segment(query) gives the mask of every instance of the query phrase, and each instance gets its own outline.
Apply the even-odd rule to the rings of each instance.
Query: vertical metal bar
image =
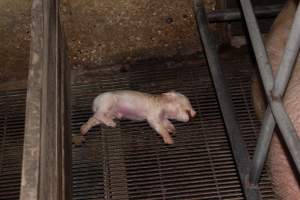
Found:
[[[273,87],[273,80],[272,69],[270,63],[269,63],[267,54],[259,28],[257,22],[253,9],[251,2],[248,0],[240,0],[240,1],[245,19],[248,29],[251,41],[255,54],[261,76],[262,77],[263,85],[267,95],[270,94]]]
[[[69,112],[68,108],[70,87],[69,70],[67,66],[61,29],[59,19],[59,0],[33,0],[32,5],[32,36],[28,83],[27,101],[24,144],[22,178],[20,200],[66,200],[71,199],[71,166],[70,168],[71,160],[71,140]]]
[[[252,184],[257,184],[267,154],[275,124],[275,122],[271,112],[273,112],[279,127],[297,168],[300,173],[300,144],[294,128],[283,106],[281,98],[291,74],[297,54],[299,49],[300,19],[299,7],[298,7],[295,20],[293,26],[288,44],[284,54],[283,59],[276,77],[274,94],[272,96],[273,82],[272,71],[268,59],[261,37],[256,21],[250,1],[240,1],[242,6],[251,39],[253,45],[264,87],[271,107],[268,107],[260,134],[254,158],[253,167],[251,170],[251,176],[250,180]]]
[[[208,23],[203,4],[201,0],[194,0],[194,7],[202,42],[204,47],[212,77],[218,98],[227,131],[231,145],[234,157],[245,194],[248,199],[261,199],[259,191],[256,187],[249,187],[248,180],[249,173],[250,161],[249,155],[244,142],[241,135],[239,125],[236,118],[231,98],[230,98],[223,73],[223,71],[220,65],[215,41],[211,33],[209,32]]]
[[[263,169],[267,154],[270,144],[272,138],[273,132],[275,125],[275,121],[272,114],[271,109],[272,108],[268,107],[264,116],[263,122],[260,131],[254,155],[253,160],[252,166],[250,172],[250,183],[253,185],[257,185]]]
[[[278,70],[274,85],[273,92],[273,96],[276,97],[281,97],[284,93],[293,70],[300,46],[300,6],[299,4],[297,9],[289,36],[283,56],[280,64]]]

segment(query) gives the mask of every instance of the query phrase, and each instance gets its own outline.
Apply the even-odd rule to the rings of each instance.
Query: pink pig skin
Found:
[[[162,136],[163,139],[166,144],[173,144],[174,142],[169,133],[175,133],[175,126],[168,119],[172,119],[183,122],[188,122],[193,117],[195,117],[196,113],[192,107],[187,97],[177,92],[173,91],[161,94],[162,95],[153,95],[136,91],[124,90],[120,91],[108,92],[101,94],[94,99],[93,108],[94,115],[81,127],[81,134],[84,135],[94,126],[102,123],[110,127],[116,127],[115,119],[129,119],[137,121],[147,120],[151,127]]]

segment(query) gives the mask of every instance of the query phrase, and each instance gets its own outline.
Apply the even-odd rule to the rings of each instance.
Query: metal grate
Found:
[[[4,92],[0,93],[0,199],[7,200],[12,200],[19,199],[19,190],[21,177],[22,153],[24,132],[25,112],[25,103],[26,91],[13,91],[9,92]]]
[[[177,133],[174,137],[176,144],[171,146],[164,145],[160,137],[144,122],[121,121],[116,129],[96,127],[88,134],[86,144],[73,148],[73,199],[114,199],[118,200],[125,199],[135,200],[146,199],[227,199],[244,199],[227,138],[222,118],[212,83],[209,76],[208,68],[194,59],[180,62],[166,62],[142,63],[131,66],[128,72],[107,74],[103,77],[99,76],[97,83],[77,86],[73,86],[73,133],[78,133],[80,125],[87,120],[91,113],[91,102],[96,95],[102,92],[119,89],[131,89],[153,93],[158,93],[173,89],[183,93],[189,97],[198,114],[197,118],[188,124],[179,123],[175,122]],[[250,94],[250,77],[251,73],[247,64],[243,64],[239,63],[230,63],[226,74],[232,94],[232,96],[241,125],[242,133],[252,154],[260,122],[256,121]],[[275,199],[268,176],[264,173],[261,183],[262,192],[264,199]]]
[[[225,131],[215,94],[206,66],[202,65],[199,61],[189,59],[184,61],[148,62],[135,65],[127,72],[119,73],[106,73],[103,77],[99,73],[99,79],[98,83],[73,86],[72,133],[77,134],[80,126],[91,114],[91,102],[96,95],[101,92],[118,89],[132,89],[154,93],[158,93],[174,88],[188,96],[199,114],[196,119],[188,124],[176,123],[177,133],[174,137],[176,144],[172,146],[164,145],[160,137],[144,122],[121,121],[116,129],[96,127],[88,134],[86,144],[73,147],[73,200],[102,199],[114,199],[118,200],[127,199],[181,199],[244,199]],[[21,174],[22,151],[24,127],[24,119],[26,91],[0,92],[0,199],[10,200],[19,199],[19,190]],[[250,76],[249,65],[240,63],[226,63],[226,73],[235,106],[241,125],[242,133],[252,154],[259,125],[255,117],[250,94]],[[268,176],[264,173],[261,184],[264,199],[275,199]]]

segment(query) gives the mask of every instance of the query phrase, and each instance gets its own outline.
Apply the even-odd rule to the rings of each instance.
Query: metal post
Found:
[[[65,48],[59,18],[59,0],[32,0],[32,30],[28,84],[26,111],[25,131],[23,159],[20,200],[67,200],[71,199],[71,184],[72,180],[71,173],[71,145],[70,118],[69,106],[70,102],[70,71],[66,61]]]
[[[208,13],[207,15],[209,22],[213,22],[211,23],[218,22],[233,21],[237,21],[241,20],[242,14],[239,9],[227,9],[225,10],[218,10]],[[267,5],[269,6],[264,6],[256,7],[254,10],[255,14],[257,18],[269,18],[276,17],[282,8],[282,5]]]
[[[253,167],[251,171],[251,183],[256,185],[266,157],[272,134],[274,129],[275,123],[272,113],[273,112],[281,132],[291,154],[299,173],[300,171],[300,143],[295,130],[285,110],[281,99],[285,88],[290,77],[299,48],[300,42],[299,43],[300,25],[300,12],[298,7],[288,43],[275,81],[275,88],[273,89],[273,81],[272,70],[270,65],[268,59],[257,24],[250,1],[246,0],[244,1],[240,1],[244,13],[250,36],[258,64],[259,69],[270,106],[267,110],[264,120],[259,139],[257,148],[255,153]]]
[[[203,4],[201,0],[194,0],[194,4],[195,12],[198,24],[199,31],[201,35],[201,39],[204,47],[210,70],[214,84],[224,120],[234,157],[245,194],[246,194],[247,199],[256,200],[261,198],[258,188],[254,187],[250,187],[248,178],[250,169],[250,160],[248,152],[245,143],[242,138],[240,131],[239,125],[237,121],[233,106],[232,101],[227,88],[222,68],[220,66],[219,60],[217,52],[216,43],[212,35],[209,31],[208,27],[208,23]]]

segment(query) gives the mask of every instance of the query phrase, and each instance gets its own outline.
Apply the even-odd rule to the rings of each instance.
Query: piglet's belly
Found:
[[[141,121],[145,119],[146,118],[144,112],[138,109],[132,108],[134,107],[122,106],[118,106],[117,110],[116,111],[116,117],[119,119],[128,119],[137,121]]]

